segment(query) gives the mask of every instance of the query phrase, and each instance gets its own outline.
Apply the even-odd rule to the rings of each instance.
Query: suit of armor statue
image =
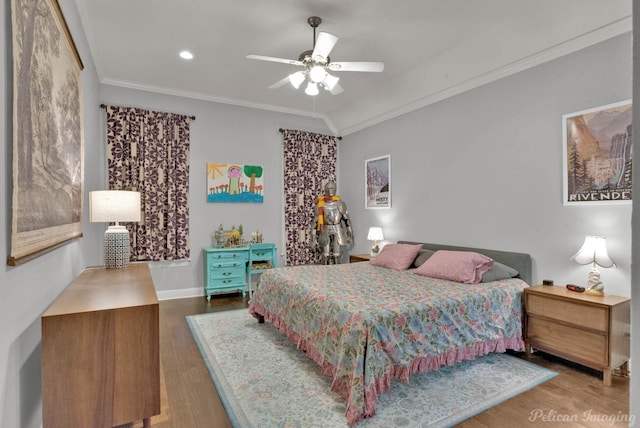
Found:
[[[343,253],[343,248],[351,244],[353,240],[353,232],[351,226],[346,204],[336,194],[336,183],[330,180],[325,186],[325,193],[317,198],[316,214],[314,224],[314,228],[311,234],[311,248],[315,251],[321,251],[321,257],[323,264],[336,264],[340,263]]]

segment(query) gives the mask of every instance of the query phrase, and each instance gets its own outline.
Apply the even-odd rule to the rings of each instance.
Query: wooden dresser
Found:
[[[123,269],[89,268],[82,272],[52,304],[42,316],[42,373],[43,427],[109,427],[142,420],[145,427],[149,426],[149,417],[160,413],[159,305],[148,265],[144,263],[134,263]]]
[[[603,372],[603,384],[610,386],[613,369],[622,365],[626,366],[630,356],[630,299],[624,297],[609,295],[601,297],[588,295],[568,290],[564,287],[539,285],[525,289],[524,295],[526,316],[525,323],[525,336],[526,352],[530,353],[532,347],[537,349]]]

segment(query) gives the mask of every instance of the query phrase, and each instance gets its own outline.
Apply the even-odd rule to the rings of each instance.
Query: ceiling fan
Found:
[[[311,96],[318,95],[320,86],[334,95],[343,92],[343,88],[338,83],[339,78],[328,72],[352,71],[367,72],[382,72],[385,64],[381,62],[332,62],[328,56],[338,40],[337,36],[324,32],[320,32],[316,41],[316,29],[322,21],[320,17],[312,16],[307,19],[308,24],[313,28],[313,50],[306,50],[299,55],[298,60],[294,60],[260,55],[247,55],[247,58],[252,59],[283,63],[302,67],[304,69],[293,73],[268,87],[272,89],[280,87],[290,82],[294,88],[298,89],[304,81],[308,81],[305,93]]]

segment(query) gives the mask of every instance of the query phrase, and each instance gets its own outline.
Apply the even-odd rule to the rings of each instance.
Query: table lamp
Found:
[[[382,229],[379,227],[370,227],[368,233],[367,240],[374,241],[374,245],[372,246],[370,255],[373,257],[377,256],[379,249],[377,242],[384,239],[383,236]]]
[[[600,274],[596,266],[605,267],[603,268],[615,267],[615,263],[611,259],[608,254],[606,246],[606,238],[595,236],[587,236],[581,248],[572,258],[579,264],[593,264],[588,276],[588,286],[584,294],[599,296],[604,296],[604,286],[600,278]]]
[[[106,190],[104,191],[92,191],[89,198],[90,206],[90,222],[114,222],[115,224],[108,227],[104,235],[104,260],[106,268],[127,268],[130,258],[130,240],[129,233],[126,227],[119,224],[119,222],[139,222],[141,218],[141,202],[140,193],[134,191]]]

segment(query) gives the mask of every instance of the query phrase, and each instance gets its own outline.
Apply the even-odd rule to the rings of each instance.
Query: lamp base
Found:
[[[115,225],[117,226],[111,226],[105,231],[104,238],[104,263],[107,268],[125,268],[128,266],[130,258],[130,244],[129,233],[125,226]]]
[[[604,286],[601,280],[599,272],[596,267],[594,262],[594,265],[589,273],[588,278],[588,286],[586,290],[585,289],[585,294],[593,296],[604,296]]]

